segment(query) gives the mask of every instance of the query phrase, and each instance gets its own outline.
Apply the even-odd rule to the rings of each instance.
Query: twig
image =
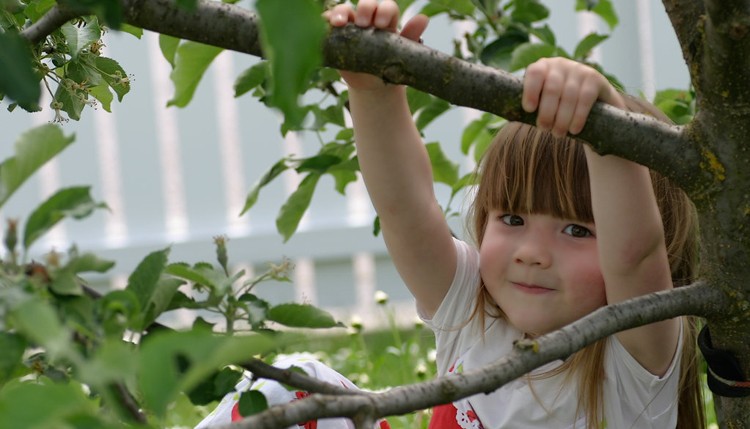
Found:
[[[316,393],[340,395],[354,395],[361,394],[361,391],[352,390],[343,388],[288,369],[281,369],[265,363],[257,358],[242,364],[242,367],[252,372],[255,377],[270,379],[304,390],[311,393]]]

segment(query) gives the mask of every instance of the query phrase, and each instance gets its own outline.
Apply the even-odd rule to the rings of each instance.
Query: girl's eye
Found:
[[[500,220],[507,225],[512,226],[519,226],[524,225],[524,221],[523,218],[517,215],[507,214],[500,216]]]
[[[573,237],[580,238],[593,237],[593,233],[587,228],[583,226],[575,224],[570,224],[564,228],[563,232]]]

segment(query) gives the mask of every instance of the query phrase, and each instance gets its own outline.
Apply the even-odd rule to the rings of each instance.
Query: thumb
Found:
[[[404,26],[400,34],[402,36],[409,39],[414,41],[418,41],[426,29],[429,22],[429,18],[425,15],[419,14],[409,20]]]

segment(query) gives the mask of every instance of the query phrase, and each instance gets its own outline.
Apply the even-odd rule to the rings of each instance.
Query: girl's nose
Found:
[[[537,266],[540,268],[548,268],[552,262],[552,252],[549,243],[539,237],[535,236],[524,237],[518,244],[514,257],[514,262],[522,264]]]

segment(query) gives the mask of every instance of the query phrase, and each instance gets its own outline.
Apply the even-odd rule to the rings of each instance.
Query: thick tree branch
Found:
[[[315,379],[291,370],[278,368],[256,359],[242,364],[243,368],[251,372],[255,378],[263,378],[275,380],[284,384],[292,386],[308,392],[315,393],[342,395],[352,395],[357,393],[354,391]]]
[[[686,314],[709,316],[721,311],[728,304],[729,298],[722,290],[701,283],[669,291],[643,296],[620,304],[604,307],[570,325],[532,341],[521,342],[511,354],[484,368],[459,375],[452,375],[424,383],[394,388],[384,393],[375,394],[364,392],[346,397],[314,394],[305,399],[283,406],[278,406],[234,424],[218,426],[215,429],[269,429],[288,426],[311,419],[344,416],[352,418],[364,412],[379,417],[398,415],[452,401],[479,393],[488,393],[532,370],[552,361],[566,358],[582,348],[600,339],[620,331]]]
[[[365,72],[379,76],[392,83],[408,85],[446,100],[455,105],[470,107],[496,114],[510,120],[534,123],[535,115],[525,113],[520,107],[521,82],[517,77],[496,69],[459,60],[451,56],[389,33],[362,29],[351,25],[346,27],[332,30],[324,47],[325,65],[340,69]],[[589,142],[599,152],[613,154],[630,159],[660,171],[689,192],[700,190],[713,178],[708,174],[697,174],[702,160],[700,150],[680,128],[672,127],[634,115],[627,115],[609,108],[597,108],[592,112],[587,126],[579,137]],[[177,7],[169,0],[122,0],[124,20],[130,24],[149,30],[254,55],[261,56],[257,17],[248,10],[219,2],[199,1],[196,10],[190,12]]]
[[[685,60],[688,67],[692,82],[697,82],[696,78],[700,72],[700,68],[695,66],[701,63],[701,59],[703,54],[703,41],[701,32],[697,31],[699,27],[703,25],[703,20],[705,16],[704,4],[700,1],[690,0],[663,0],[664,7],[675,31],[678,40]]]

